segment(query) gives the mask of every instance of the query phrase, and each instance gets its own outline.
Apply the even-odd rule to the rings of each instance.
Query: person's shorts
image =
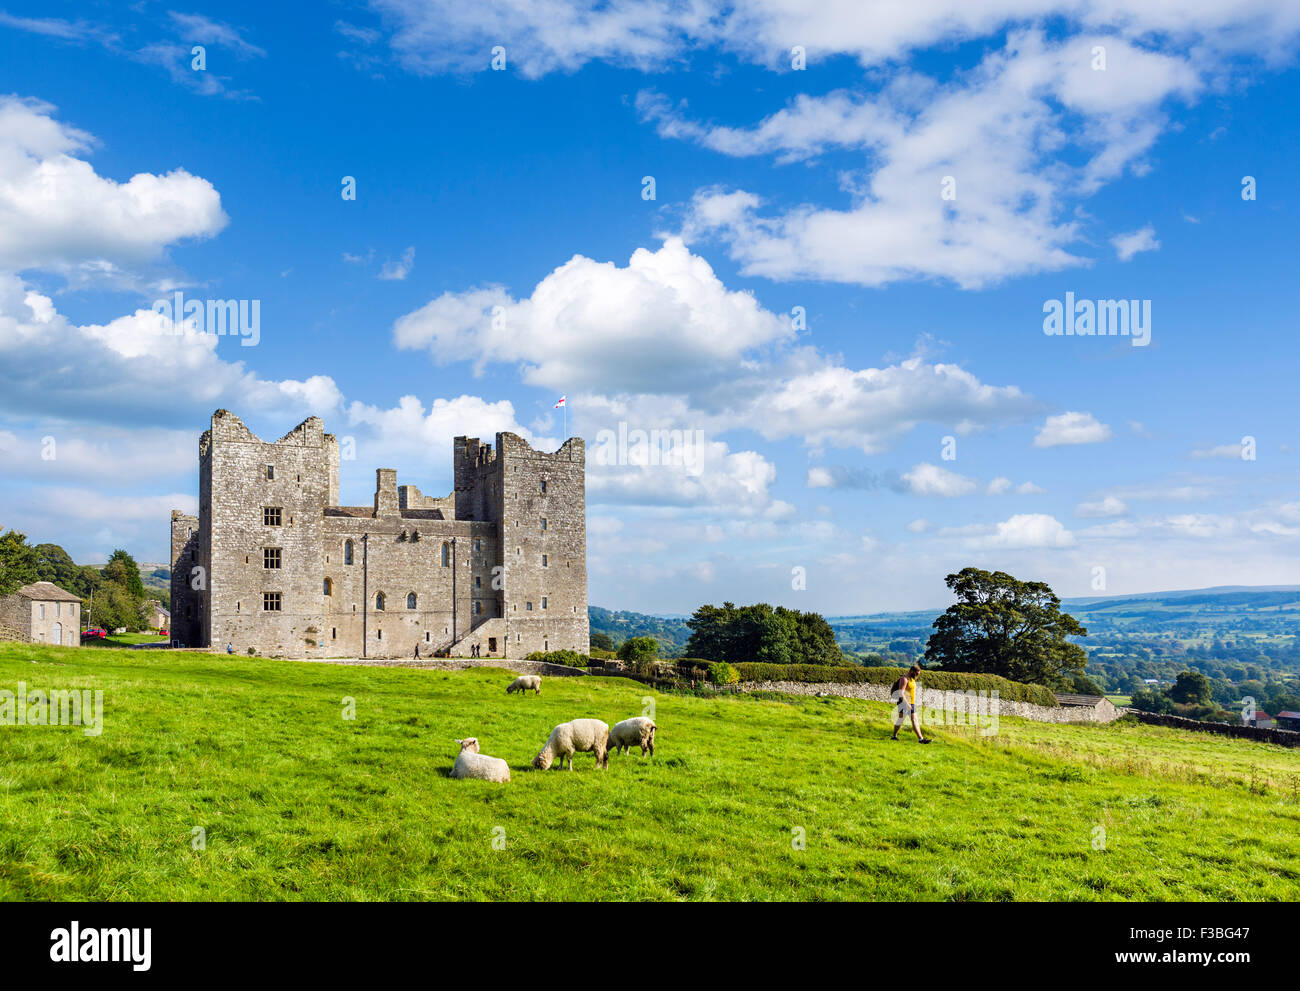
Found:
[[[904,701],[899,703],[898,710],[900,716],[909,717],[914,713],[916,707],[912,704]]]

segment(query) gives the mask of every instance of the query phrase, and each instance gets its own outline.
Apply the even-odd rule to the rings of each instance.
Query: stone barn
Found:
[[[50,582],[41,581],[21,587],[13,594],[0,599],[0,627],[5,627],[16,637],[34,642],[70,646],[80,646],[81,601],[79,597]]]

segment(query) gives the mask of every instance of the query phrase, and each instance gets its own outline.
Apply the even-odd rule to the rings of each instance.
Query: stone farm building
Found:
[[[14,594],[0,599],[0,627],[7,636],[0,637],[68,646],[80,646],[81,601],[79,597],[49,582],[41,581],[20,587]]]
[[[412,658],[418,645],[421,655],[469,656],[476,644],[480,656],[519,657],[542,650],[589,650],[585,530],[585,446],[581,438],[570,438],[554,453],[539,452],[514,433],[497,433],[494,447],[475,438],[455,437],[453,456],[454,490],[445,497],[424,496],[415,486],[397,484],[395,469],[377,469],[373,506],[339,506],[340,444],[313,416],[273,443],[261,441],[230,411],[217,410],[199,443],[199,516],[172,512],[172,639],[182,645],[290,657]]]

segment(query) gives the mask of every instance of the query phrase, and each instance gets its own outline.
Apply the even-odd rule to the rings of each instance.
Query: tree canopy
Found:
[[[820,614],[775,607],[765,603],[740,607],[725,601],[723,606],[701,605],[687,623],[692,632],[686,648],[687,656],[718,662],[736,663],[749,661],[784,664],[842,664],[844,659],[831,627]]]
[[[1066,640],[1070,636],[1086,636],[1087,630],[1070,615],[1060,611],[1060,600],[1045,582],[1023,582],[1006,573],[967,568],[946,577],[946,583],[959,600],[933,623],[936,632],[928,638],[925,655],[927,662],[942,666],[945,670],[996,674],[1020,682],[1057,686],[1074,683],[1072,675],[1085,669],[1088,659],[1083,648]]]

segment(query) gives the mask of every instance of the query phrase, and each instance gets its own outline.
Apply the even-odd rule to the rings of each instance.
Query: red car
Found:
[[[81,637],[83,640],[88,639],[105,639],[108,635],[108,631],[103,628],[89,628],[81,632]]]

